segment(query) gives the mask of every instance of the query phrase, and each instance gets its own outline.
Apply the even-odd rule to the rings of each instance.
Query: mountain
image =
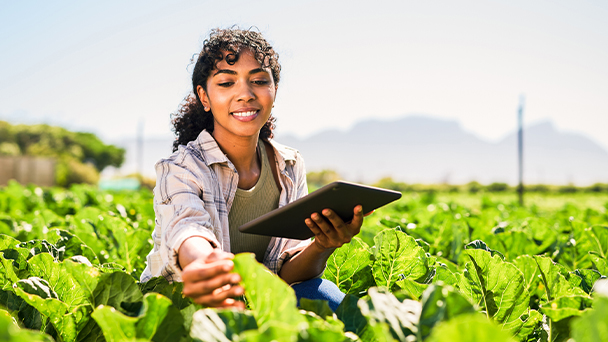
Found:
[[[465,131],[457,121],[437,119],[423,116],[409,116],[393,121],[368,120],[357,124],[346,132],[332,130],[319,133],[304,139],[299,139],[292,136],[276,136],[277,141],[299,149],[305,159],[308,170],[332,169],[351,181],[372,182],[386,176],[409,183],[433,183],[442,182],[458,184],[476,180],[482,183],[505,182],[513,184],[517,183],[517,134],[513,133],[496,143],[487,142]],[[608,181],[608,152],[584,135],[557,131],[549,121],[524,128],[524,179],[526,183],[566,184],[570,183],[582,185]]]
[[[437,119],[425,116],[407,116],[393,121],[369,120],[359,122],[347,131],[326,130],[303,139],[288,135],[277,134],[275,138],[278,142],[298,149],[304,157],[308,171],[335,170],[348,180],[370,183],[388,175],[396,180],[412,183],[444,183],[461,184],[474,180],[485,184],[493,182],[506,182],[512,184],[517,183],[517,133],[513,133],[496,143],[485,141],[464,130],[457,121]],[[586,185],[598,182],[608,183],[608,152],[590,139],[581,134],[558,131],[551,122],[543,122],[524,128],[524,181],[528,184],[567,184]],[[154,165],[156,161],[171,154],[172,137],[145,139],[143,151],[143,173],[151,178],[155,176]],[[137,168],[137,144],[133,138],[114,142],[127,149],[125,165],[118,172],[124,174],[135,172]],[[108,170],[105,175],[111,175],[114,171]]]

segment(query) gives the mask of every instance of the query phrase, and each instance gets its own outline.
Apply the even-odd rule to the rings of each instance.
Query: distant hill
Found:
[[[360,122],[347,131],[326,130],[303,139],[288,135],[277,135],[275,139],[281,143],[298,149],[304,157],[308,171],[318,171],[324,169],[333,169],[342,175],[344,179],[370,183],[387,176],[409,183],[445,183],[461,184],[476,180],[482,183],[503,182],[513,184],[517,183],[517,137],[515,131],[496,143],[487,142],[464,130],[457,121],[432,118],[424,116],[407,116],[393,121],[369,120]],[[608,182],[608,152],[590,139],[580,134],[559,131],[548,121],[524,128],[525,183],[531,183],[588,185],[597,182]],[[171,154],[172,137],[145,140],[144,145],[144,174],[154,177],[154,162]],[[132,139],[114,142],[127,149],[126,161],[120,172],[127,173],[136,171],[136,142]]]
[[[482,140],[464,130],[457,121],[444,120],[421,116],[408,116],[397,120],[389,121],[369,120],[358,123],[348,131],[324,131],[301,140],[292,136],[276,136],[277,141],[299,149],[305,158],[308,170],[333,169],[351,181],[372,182],[386,176],[409,183],[435,183],[442,182],[460,184],[475,180],[482,183],[505,182],[513,184],[517,183],[517,138],[515,131],[496,144]],[[584,135],[557,131],[549,121],[524,128],[524,178],[526,183],[569,184],[585,185],[597,182],[608,182],[608,152]]]

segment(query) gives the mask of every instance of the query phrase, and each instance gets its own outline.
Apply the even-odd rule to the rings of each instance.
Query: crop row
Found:
[[[442,202],[406,195],[398,204],[369,216],[360,236],[336,251],[330,259],[323,277],[336,283],[348,295],[334,314],[325,302],[303,300],[298,307],[292,289],[245,253],[235,258],[236,271],[242,275],[247,311],[205,309],[182,297],[180,283],[169,284],[162,276],[142,284],[138,280],[152,245],[150,238],[154,220],[151,194],[147,192],[111,193],[84,186],[75,186],[70,189],[25,187],[12,183],[0,192],[0,335],[9,341],[104,341],[131,341],[135,340],[180,341],[486,341],[600,341],[608,335],[608,293],[604,279],[608,274],[608,216],[605,209],[582,209],[569,203],[556,210],[522,207],[485,198],[480,209],[461,206],[457,200]]]

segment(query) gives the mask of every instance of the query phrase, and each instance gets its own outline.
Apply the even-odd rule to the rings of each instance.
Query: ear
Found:
[[[210,102],[206,92],[203,88],[202,86],[198,85],[197,88],[197,93],[203,106],[206,112],[210,110]]]

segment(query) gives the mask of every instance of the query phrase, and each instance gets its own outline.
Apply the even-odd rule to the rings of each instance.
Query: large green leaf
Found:
[[[363,300],[359,300],[358,304],[362,315],[368,319],[369,324],[373,326],[379,323],[383,323],[387,324],[393,337],[400,341],[407,341],[409,335],[416,335],[418,330],[417,325],[421,310],[421,305],[419,302],[407,299],[400,301],[392,294],[388,292],[383,288],[370,288],[368,291],[369,299]]]
[[[87,310],[85,306],[74,307],[71,311],[69,305],[55,298],[46,298],[46,299],[34,294],[30,294],[26,292],[18,286],[14,288],[15,293],[23,299],[30,305],[48,318],[61,338],[62,341],[67,342],[76,340],[77,332],[78,331],[77,324],[79,322],[83,322],[86,320]]]
[[[193,317],[192,326],[190,332],[190,336],[196,340],[208,342],[228,342],[234,340],[241,333],[248,330],[258,330],[257,324],[253,316],[248,312],[241,312],[229,309],[220,310],[204,309],[196,312]]]
[[[579,316],[583,314],[591,308],[592,302],[591,298],[584,296],[566,296],[562,297],[559,297],[549,302],[542,304],[540,310],[552,320],[557,321],[573,316]]]
[[[32,330],[20,328],[13,320],[10,314],[6,311],[0,309],[0,341],[7,342],[51,342],[54,340],[49,336],[40,332]]]
[[[429,342],[479,342],[483,341],[502,342],[517,342],[508,332],[504,331],[497,325],[483,316],[478,314],[470,314],[468,315],[461,315],[451,320],[442,323],[437,326],[426,341]]]
[[[544,287],[538,286],[541,284],[540,271],[536,262],[534,258],[528,255],[521,255],[511,262],[522,272],[524,279],[525,283],[525,287],[529,294],[532,296],[536,295],[540,298],[544,292]]]
[[[594,299],[593,310],[587,311],[578,318],[571,320],[571,336],[575,342],[591,342],[604,341],[608,335],[608,298],[603,296],[599,296]]]
[[[0,290],[9,290],[13,287],[11,286],[20,279],[17,275],[15,271],[16,271],[14,267],[12,259],[6,259],[3,252],[0,252],[0,263],[2,266],[0,269]]]
[[[591,251],[590,253],[589,251],[589,256],[592,262],[594,267],[600,274],[604,276],[608,276],[608,260],[600,255],[596,252]]]
[[[587,236],[589,245],[585,246],[587,252],[592,251],[596,252],[604,258],[608,258],[608,226],[595,225],[584,230]]]
[[[336,310],[336,314],[339,319],[344,323],[344,330],[347,331],[352,332],[360,336],[362,336],[364,332],[368,327],[368,323],[366,318],[361,314],[361,311],[358,305],[359,298],[354,295],[347,294]]]
[[[570,284],[583,290],[585,293],[590,294],[596,281],[601,278],[601,274],[598,271],[589,269],[578,269],[569,273],[567,279]]]
[[[79,305],[88,303],[85,293],[79,284],[66,270],[61,263],[57,263],[53,257],[47,253],[42,253],[32,257],[28,262],[28,270],[32,276],[44,279],[49,283],[52,290],[56,292],[59,299],[68,305],[70,309]]]
[[[49,241],[55,245],[60,252],[60,261],[75,256],[84,256],[91,264],[99,264],[99,261],[95,253],[92,249],[82,242],[80,238],[67,231],[58,229],[54,229],[49,232]]]
[[[244,331],[238,338],[237,341],[241,342],[266,342],[270,341],[277,342],[297,342],[301,341],[299,338],[299,329],[295,326],[285,323],[275,321],[268,324],[264,328],[259,331],[251,330]],[[209,340],[213,342],[215,340]]]
[[[168,312],[165,318],[161,323],[152,339],[154,342],[168,342],[190,340],[189,333],[192,318],[196,310],[195,305],[191,305],[180,311],[173,305],[169,307]]]
[[[418,300],[424,291],[428,288],[429,284],[421,284],[413,280],[409,279],[404,279],[396,282],[396,284],[400,289],[399,291],[407,293],[408,297],[412,299]]]
[[[296,307],[297,301],[294,291],[282,280],[256,261],[254,255],[250,253],[243,253],[235,256],[234,261],[234,271],[241,276],[247,302],[260,328],[264,329],[266,325],[272,322],[283,322],[295,326],[305,322],[305,320]]]
[[[394,340],[393,336],[387,323],[383,322],[379,322],[372,320],[362,314],[361,309],[359,305],[359,301],[364,301],[356,296],[348,294],[337,308],[336,313],[337,317],[344,323],[344,331],[348,333],[353,333],[360,337],[362,341],[373,341],[377,342]]]
[[[151,293],[143,297],[143,306],[139,316],[135,317],[129,317],[109,306],[100,305],[91,315],[101,328],[105,337],[108,342],[114,342],[131,341],[135,339],[149,340],[153,337],[161,323],[167,314],[169,306],[173,303],[169,299],[159,294]]]
[[[431,283],[436,284],[440,282],[447,285],[456,286],[458,282],[458,277],[451,271],[447,265],[442,263],[436,262],[435,265],[435,275],[434,275]]]
[[[343,330],[343,326],[338,320],[332,321],[334,320],[327,321],[311,312],[306,312],[304,315],[308,322],[308,328],[300,330],[298,341],[308,341],[312,342],[321,341],[329,341],[344,342],[353,341],[351,334],[350,332],[348,337]]]
[[[487,318],[492,318],[503,326],[503,330],[516,331],[520,329],[523,322],[519,317],[527,313],[529,302],[529,295],[525,287],[525,281],[522,273],[512,264],[503,260],[499,255],[492,256],[490,252],[480,249],[468,249],[463,253],[471,260],[466,263],[460,282],[460,289],[469,300],[480,307],[486,314]]]
[[[4,308],[17,317],[24,327],[29,329],[40,330],[45,325],[45,321],[41,315],[37,310],[11,291],[6,291],[0,290],[0,307]]]
[[[472,304],[456,290],[448,285],[432,285],[423,293],[422,300],[422,308],[418,325],[418,331],[417,336],[419,341],[423,341],[429,336],[433,329],[438,323],[449,320],[459,315],[476,312]]]
[[[395,229],[385,229],[374,237],[375,244],[374,253],[374,262],[372,268],[373,274],[377,285],[383,287],[390,289],[394,289],[397,281],[405,279],[415,280],[426,275],[428,268],[428,264],[424,250],[416,243],[415,239],[402,232]]]
[[[12,237],[4,234],[0,234],[0,250],[2,250],[11,248],[15,248],[20,242],[20,241],[15,239]]]
[[[548,302],[552,301],[556,298],[560,297],[576,295],[587,295],[582,289],[575,287],[565,279],[561,272],[560,267],[553,262],[549,257],[533,256],[538,266],[541,278],[545,291],[542,298],[541,298],[543,302]]]
[[[511,331],[520,341],[529,341],[531,337],[534,338],[533,336],[538,333],[542,332],[543,315],[535,310],[529,310],[529,313],[519,317],[524,322],[519,329]]]
[[[371,272],[371,259],[372,255],[367,244],[357,237],[354,237],[350,243],[346,244],[334,251],[327,262],[327,266],[322,277],[335,283],[340,289],[344,293],[357,295],[365,291],[370,287],[375,285]]]
[[[540,252],[542,247],[537,246],[535,243],[530,243],[530,237],[525,232],[519,231],[507,231],[496,234],[489,235],[486,241],[494,247],[504,256],[506,260],[511,261],[521,255],[534,255]]]
[[[330,317],[334,317],[334,313],[329,306],[328,301],[322,300],[316,299],[316,300],[305,298],[300,298],[299,305],[300,309],[312,312],[320,317],[325,318]]]
[[[43,279],[36,277],[31,277],[27,279],[20,280],[15,284],[27,293],[39,296],[44,299],[49,298],[59,299],[57,293],[52,289],[47,281]]]
[[[123,302],[128,303],[133,303],[142,301],[143,297],[134,279],[128,274],[120,272],[113,272],[115,273],[102,274],[93,293],[94,303],[98,306],[100,305],[111,306],[118,309]]]
[[[96,303],[94,293],[95,290],[102,274],[96,267],[91,266],[81,263],[74,262],[70,260],[67,260],[62,263],[65,270],[77,281],[87,300],[93,307],[95,307],[103,303]]]
[[[144,283],[139,284],[141,291],[144,294],[152,292],[159,293],[171,299],[174,305],[180,310],[192,304],[192,300],[188,297],[183,296],[182,292],[183,290],[183,282],[177,282],[169,283],[163,276],[159,276],[151,279]]]

